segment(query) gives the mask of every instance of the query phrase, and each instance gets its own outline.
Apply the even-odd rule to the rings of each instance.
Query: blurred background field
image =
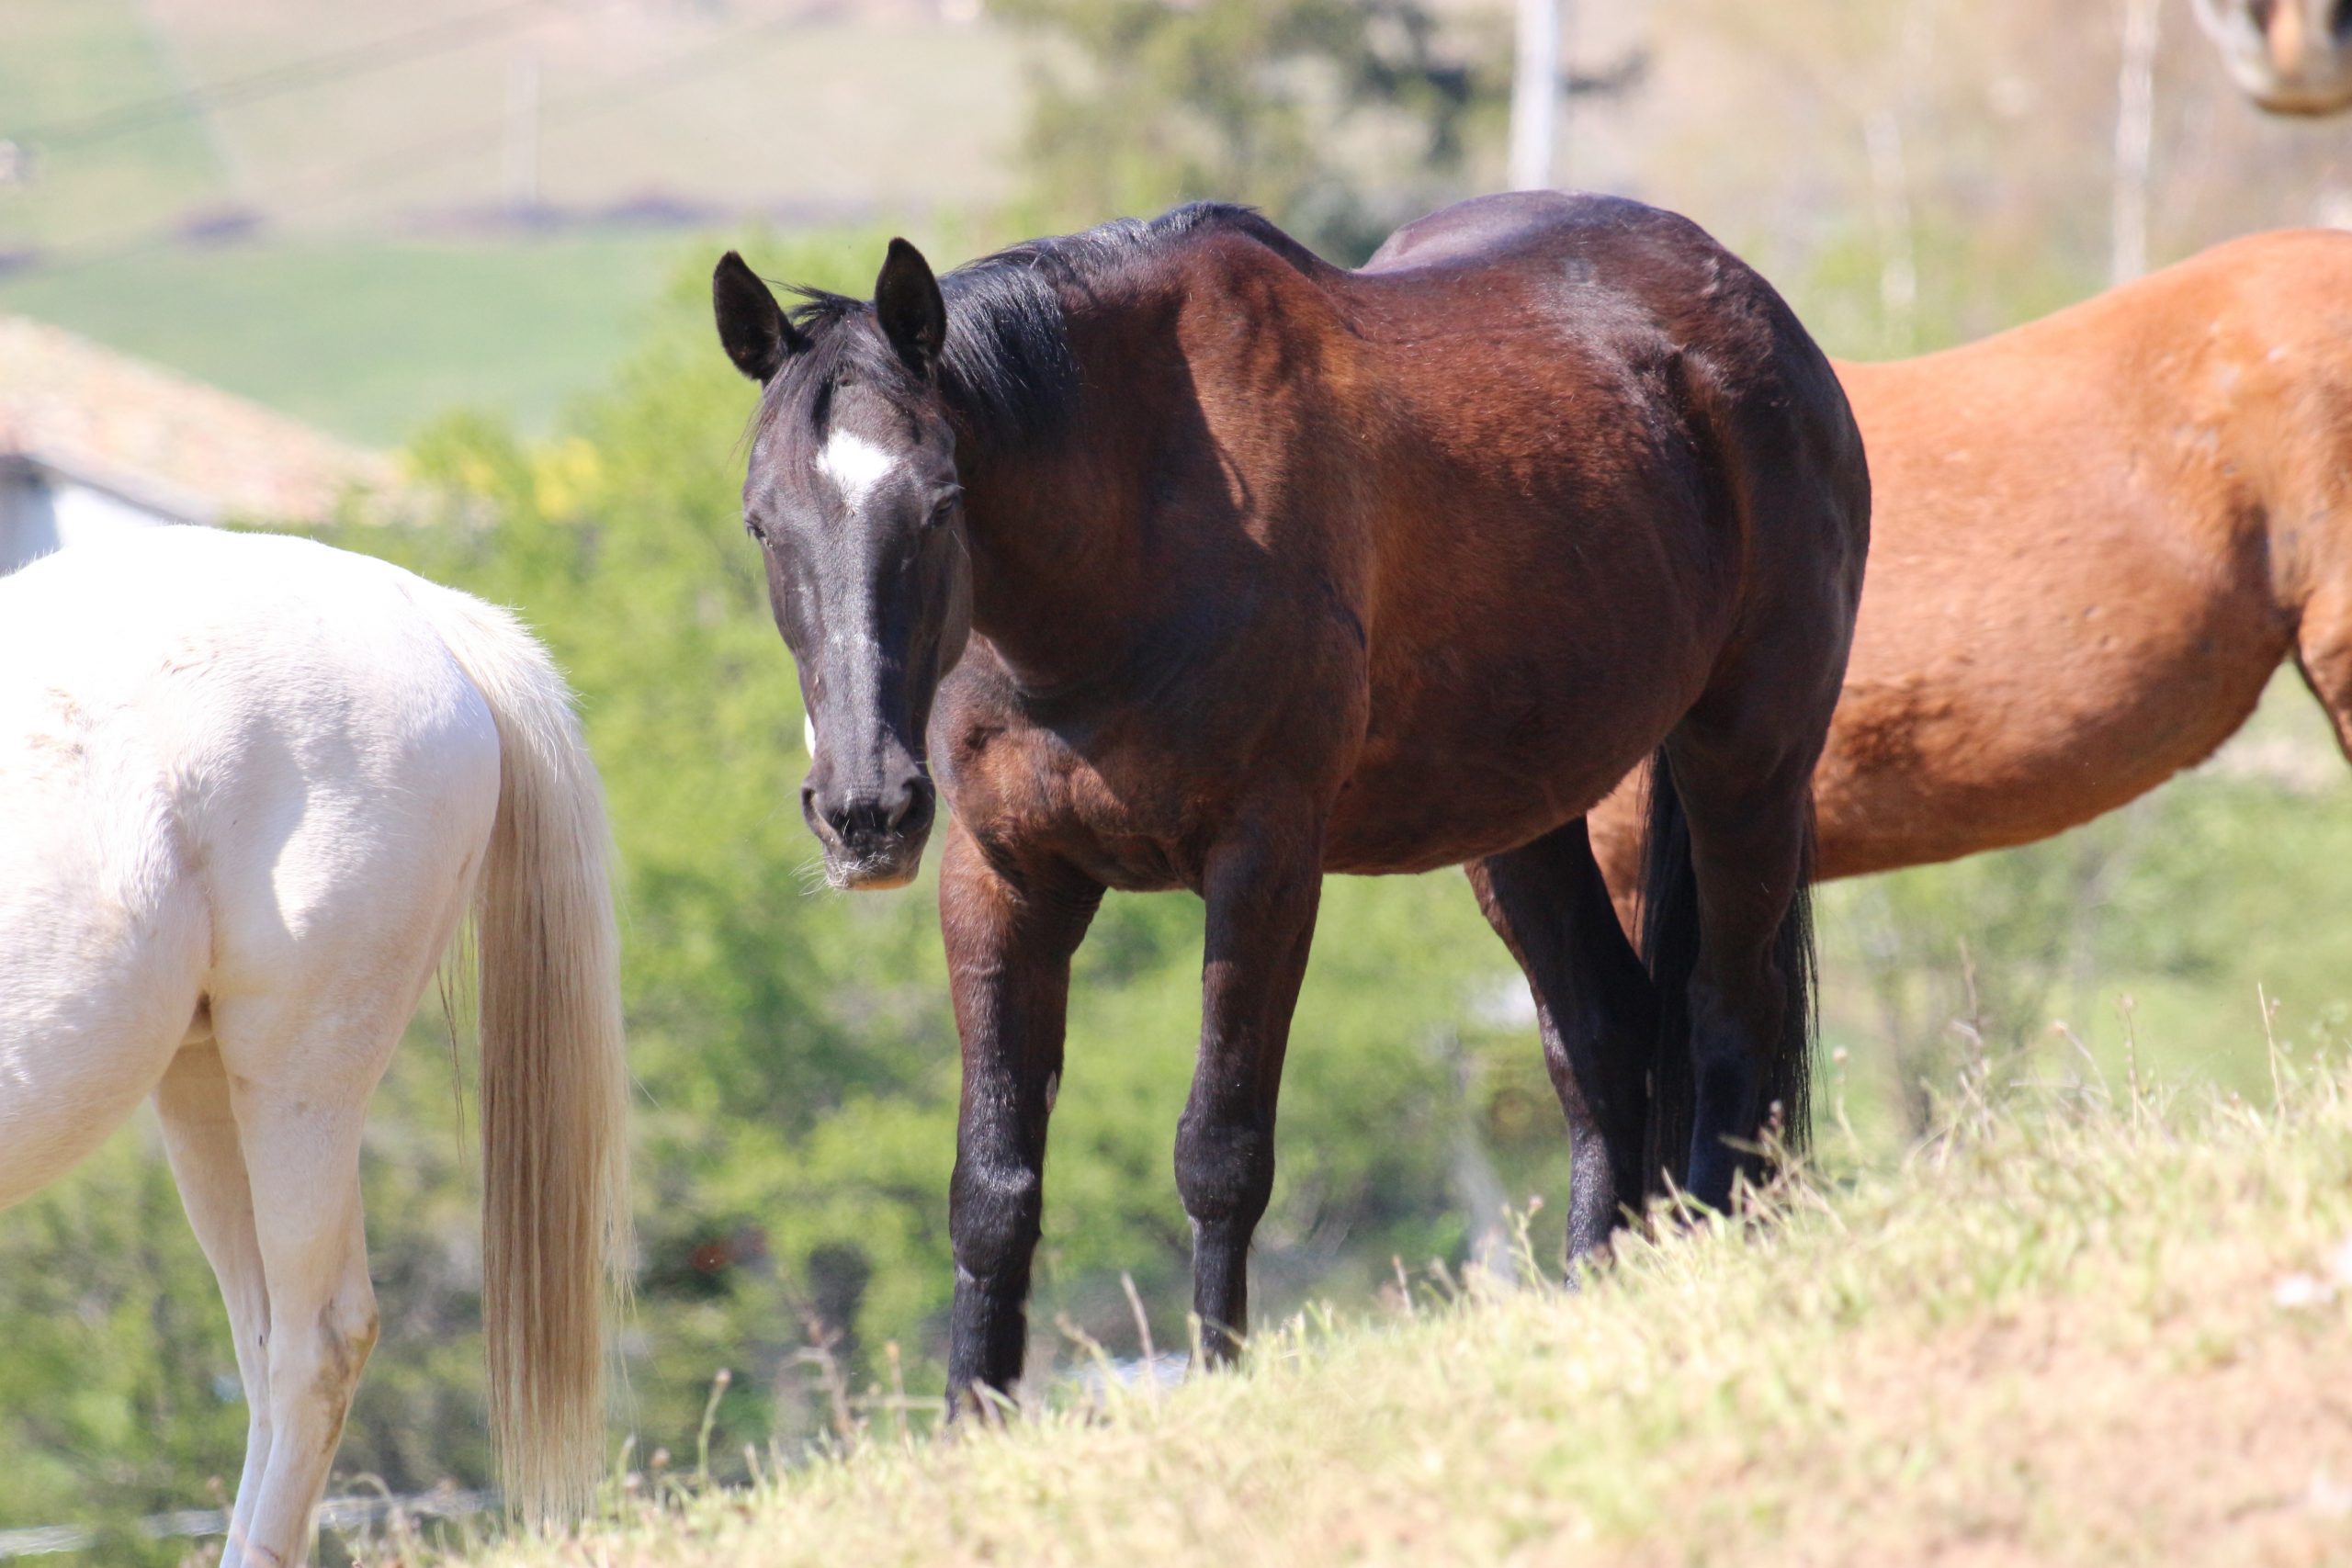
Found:
[[[524,609],[579,683],[620,830],[640,1152],[639,1307],[625,1345],[636,1456],[692,1450],[714,1373],[729,1368],[711,1451],[800,1445],[829,1428],[835,1371],[850,1392],[938,1387],[956,1068],[928,888],[849,899],[809,892],[797,695],[734,503],[751,393],[716,350],[704,281],[719,248],[740,244],[764,274],[863,292],[888,233],[909,233],[942,265],[1010,239],[1205,195],[1257,201],[1337,260],[1358,260],[1394,221],[1501,182],[1510,17],[1502,0],[435,0],[390,11],[293,0],[14,0],[0,10],[0,305],[251,397],[362,445],[401,451],[402,521],[349,521],[334,536]],[[1976,337],[2094,292],[2131,262],[2138,210],[2154,265],[2254,228],[2352,220],[2352,132],[2262,118],[2230,89],[2180,3],[2162,6],[2147,179],[2117,160],[2120,9],[2022,0],[1632,0],[1573,6],[1558,177],[1683,209],[1762,266],[1834,354],[1887,357]],[[2037,1080],[2142,1073],[2267,1097],[2266,1031],[2300,1057],[2339,1052],[2352,1029],[2352,775],[2290,671],[2243,736],[2147,801],[2044,846],[1831,888],[1823,897],[1828,1071],[1869,1158],[1901,1150],[1967,1076]],[[1311,1299],[1362,1303],[1407,1264],[1505,1257],[1498,1210],[1541,1193],[1537,1252],[1555,1255],[1567,1151],[1518,979],[1456,875],[1331,886],[1289,1059],[1280,1184],[1257,1254],[1268,1316]],[[144,1121],[73,1178],[0,1220],[0,1530],[75,1521],[106,1531],[89,1562],[173,1561],[128,1521],[199,1501],[235,1464],[245,1426],[216,1296]],[[1198,905],[1170,897],[1113,899],[1080,956],[1034,1321],[1047,1356],[1074,1330],[1132,1348],[1125,1270],[1161,1324],[1181,1321],[1188,1240],[1168,1155],[1197,1030]],[[370,1235],[386,1326],[345,1442],[338,1489],[481,1483],[476,1172],[466,1055],[429,1000],[370,1122]]]

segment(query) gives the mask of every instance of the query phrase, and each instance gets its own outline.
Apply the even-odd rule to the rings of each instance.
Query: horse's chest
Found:
[[[1097,752],[1074,749],[1048,731],[996,729],[959,739],[941,779],[953,811],[980,840],[1008,849],[1019,859],[1042,854],[1070,863],[1106,886],[1125,892],[1198,886],[1203,852],[1223,814],[1205,791],[1185,785],[1178,771],[1146,765],[1128,747],[1109,746]]]

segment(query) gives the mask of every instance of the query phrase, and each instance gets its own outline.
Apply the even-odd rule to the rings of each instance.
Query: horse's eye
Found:
[[[951,518],[960,496],[960,491],[950,491],[934,502],[926,516],[924,527],[934,529],[944,525]]]

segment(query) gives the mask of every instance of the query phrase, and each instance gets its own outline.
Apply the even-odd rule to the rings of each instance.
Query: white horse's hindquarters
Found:
[[[55,1178],[157,1086],[175,1168],[236,1325],[254,1443],[234,1505],[226,1565],[300,1560],[351,1394],[376,1334],[357,1192],[357,1153],[366,1104],[473,890],[499,804],[501,746],[490,708],[412,601],[415,580],[387,566],[294,539],[165,529],[120,549],[68,550],[0,583],[0,1201]]]
[[[203,732],[221,761],[193,764],[204,773],[234,771],[235,791],[190,790],[180,818],[198,853],[216,933],[209,985],[217,1035],[228,1070],[242,1077],[314,1082],[325,1097],[371,1090],[383,1067],[376,1040],[401,1032],[462,919],[484,855],[499,800],[500,749],[489,706],[415,613],[387,568],[373,567],[337,596],[334,616],[300,628],[299,646],[254,661],[254,678],[268,689],[216,689]],[[347,1021],[345,1039],[290,1032],[268,1015],[294,1005],[314,1016]]]
[[[209,997],[229,1071],[247,1077],[292,1074],[330,1096],[366,1095],[383,1067],[373,1036],[402,1025],[462,913],[498,801],[498,737],[485,704],[410,604],[404,572],[297,539],[168,529],[125,547],[67,550],[0,582],[0,1204],[21,1198],[85,1154],[154,1087]],[[297,1040],[270,1016],[298,995],[354,1023],[343,1039]]]

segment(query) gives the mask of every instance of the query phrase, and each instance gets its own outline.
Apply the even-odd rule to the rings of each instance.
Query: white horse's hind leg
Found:
[[[311,1515],[323,1491],[354,1391],[377,1337],[378,1318],[368,1270],[358,1165],[366,1108],[461,913],[467,890],[464,851],[452,848],[439,876],[375,874],[360,880],[374,895],[364,918],[347,921],[281,973],[282,989],[213,999],[213,1025],[251,1195],[254,1235],[266,1288],[266,1461],[236,1507],[246,1532],[241,1551],[233,1541],[222,1568],[283,1568],[306,1560]]]
[[[232,1543],[244,1541],[270,1451],[272,1432],[267,1372],[269,1304],[254,1220],[253,1196],[224,1070],[214,1044],[206,1040],[183,1048],[155,1092],[168,1156],[191,1225],[217,1277],[226,1307],[249,1415],[247,1446],[228,1533]]]
[[[378,1319],[368,1269],[358,1176],[358,1156],[366,1102],[394,1042],[400,1021],[372,1030],[380,1047],[358,1081],[240,1083],[234,1094],[242,1149],[252,1180],[254,1233],[266,1285],[266,1416],[267,1454],[256,1485],[241,1494],[235,1508],[244,1529],[242,1553],[233,1540],[223,1568],[281,1568],[307,1560],[311,1515],[323,1491],[352,1396],[377,1337]],[[341,1055],[357,1041],[320,1037],[322,1055]]]

